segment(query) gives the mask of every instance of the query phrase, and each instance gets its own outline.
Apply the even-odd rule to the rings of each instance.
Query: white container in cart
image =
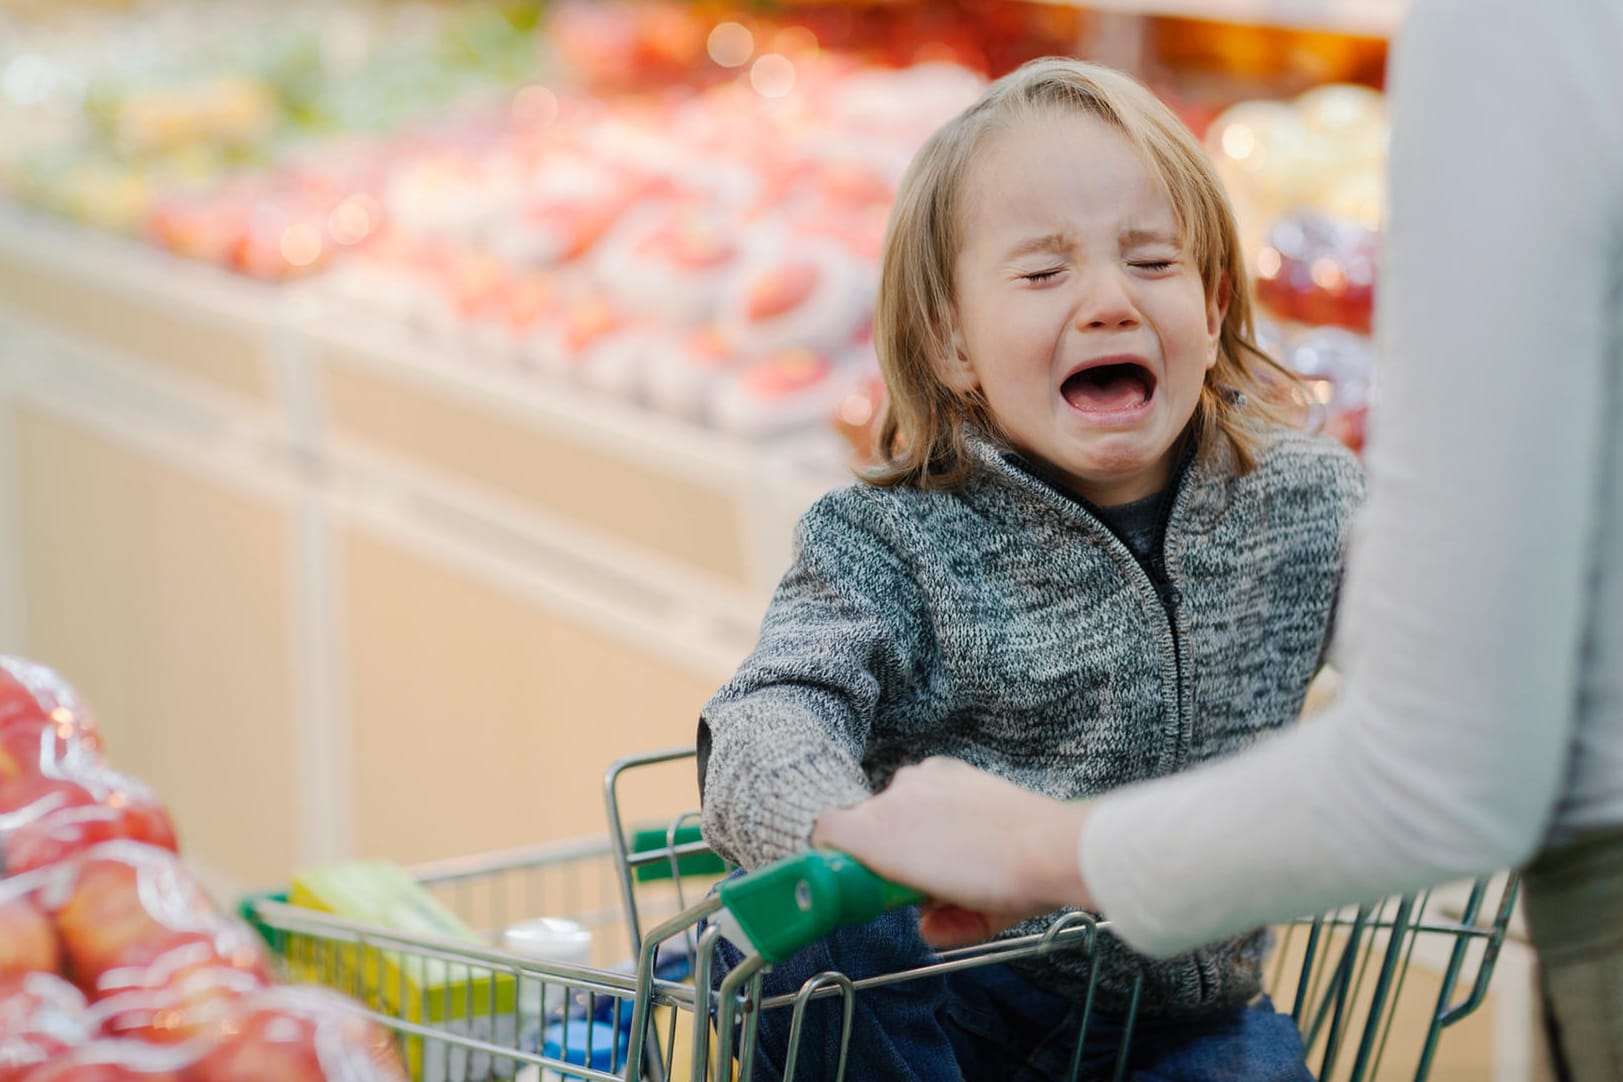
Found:
[[[591,963],[592,933],[574,921],[544,917],[514,923],[503,932],[503,949],[541,961],[587,966]],[[525,1034],[565,1005],[568,989],[566,983],[546,982],[544,997],[541,982],[525,977],[519,980],[518,1001],[521,1023],[520,1032]]]

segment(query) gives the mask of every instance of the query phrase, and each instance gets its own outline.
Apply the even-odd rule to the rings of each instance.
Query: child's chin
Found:
[[[1170,455],[1172,442],[1147,438],[1147,433],[1135,431],[1109,433],[1089,441],[1084,454],[1079,457],[1076,473],[1081,477],[1103,483],[1113,483],[1151,468]]]
[[[1085,496],[1096,501],[1106,497],[1114,498],[1124,487],[1139,488],[1146,476],[1155,474],[1158,468],[1168,466],[1171,454],[1170,446],[1158,452],[1139,445],[1092,449],[1093,453],[1075,461],[1067,470]],[[1152,477],[1152,488],[1165,483],[1158,477]]]

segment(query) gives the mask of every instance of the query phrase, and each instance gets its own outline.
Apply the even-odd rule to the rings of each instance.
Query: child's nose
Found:
[[[1111,270],[1102,270],[1089,276],[1085,281],[1075,315],[1075,324],[1082,329],[1101,329],[1135,327],[1139,321],[1138,313],[1121,274]]]

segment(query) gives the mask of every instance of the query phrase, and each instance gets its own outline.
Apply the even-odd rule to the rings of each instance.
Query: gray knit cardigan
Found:
[[[756,649],[704,708],[703,832],[719,853],[749,868],[806,848],[815,818],[824,808],[854,804],[884,787],[897,768],[932,755],[951,755],[1056,798],[1081,798],[1230,754],[1296,718],[1326,646],[1349,522],[1364,490],[1355,458],[1327,439],[1281,430],[1271,434],[1255,471],[1236,477],[1222,454],[1200,456],[1178,474],[1160,560],[1142,563],[1085,505],[1043,482],[988,440],[973,440],[977,468],[965,488],[947,492],[853,484],[824,496],[799,522],[794,560],[771,602]],[[1120,1005],[1135,973],[1145,974],[1142,1010],[1161,1015],[1234,1006],[1258,992],[1265,939],[1260,930],[1169,961],[1145,960],[1111,940],[1098,964],[1100,1005]],[[1054,990],[1076,992],[1089,966],[1079,957],[1027,966],[1030,976]]]

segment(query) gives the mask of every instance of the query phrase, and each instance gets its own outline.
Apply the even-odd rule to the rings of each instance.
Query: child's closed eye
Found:
[[[1021,279],[1030,282],[1039,283],[1051,280],[1063,272],[1063,268],[1052,268],[1050,269],[1029,273],[1021,275]]]

